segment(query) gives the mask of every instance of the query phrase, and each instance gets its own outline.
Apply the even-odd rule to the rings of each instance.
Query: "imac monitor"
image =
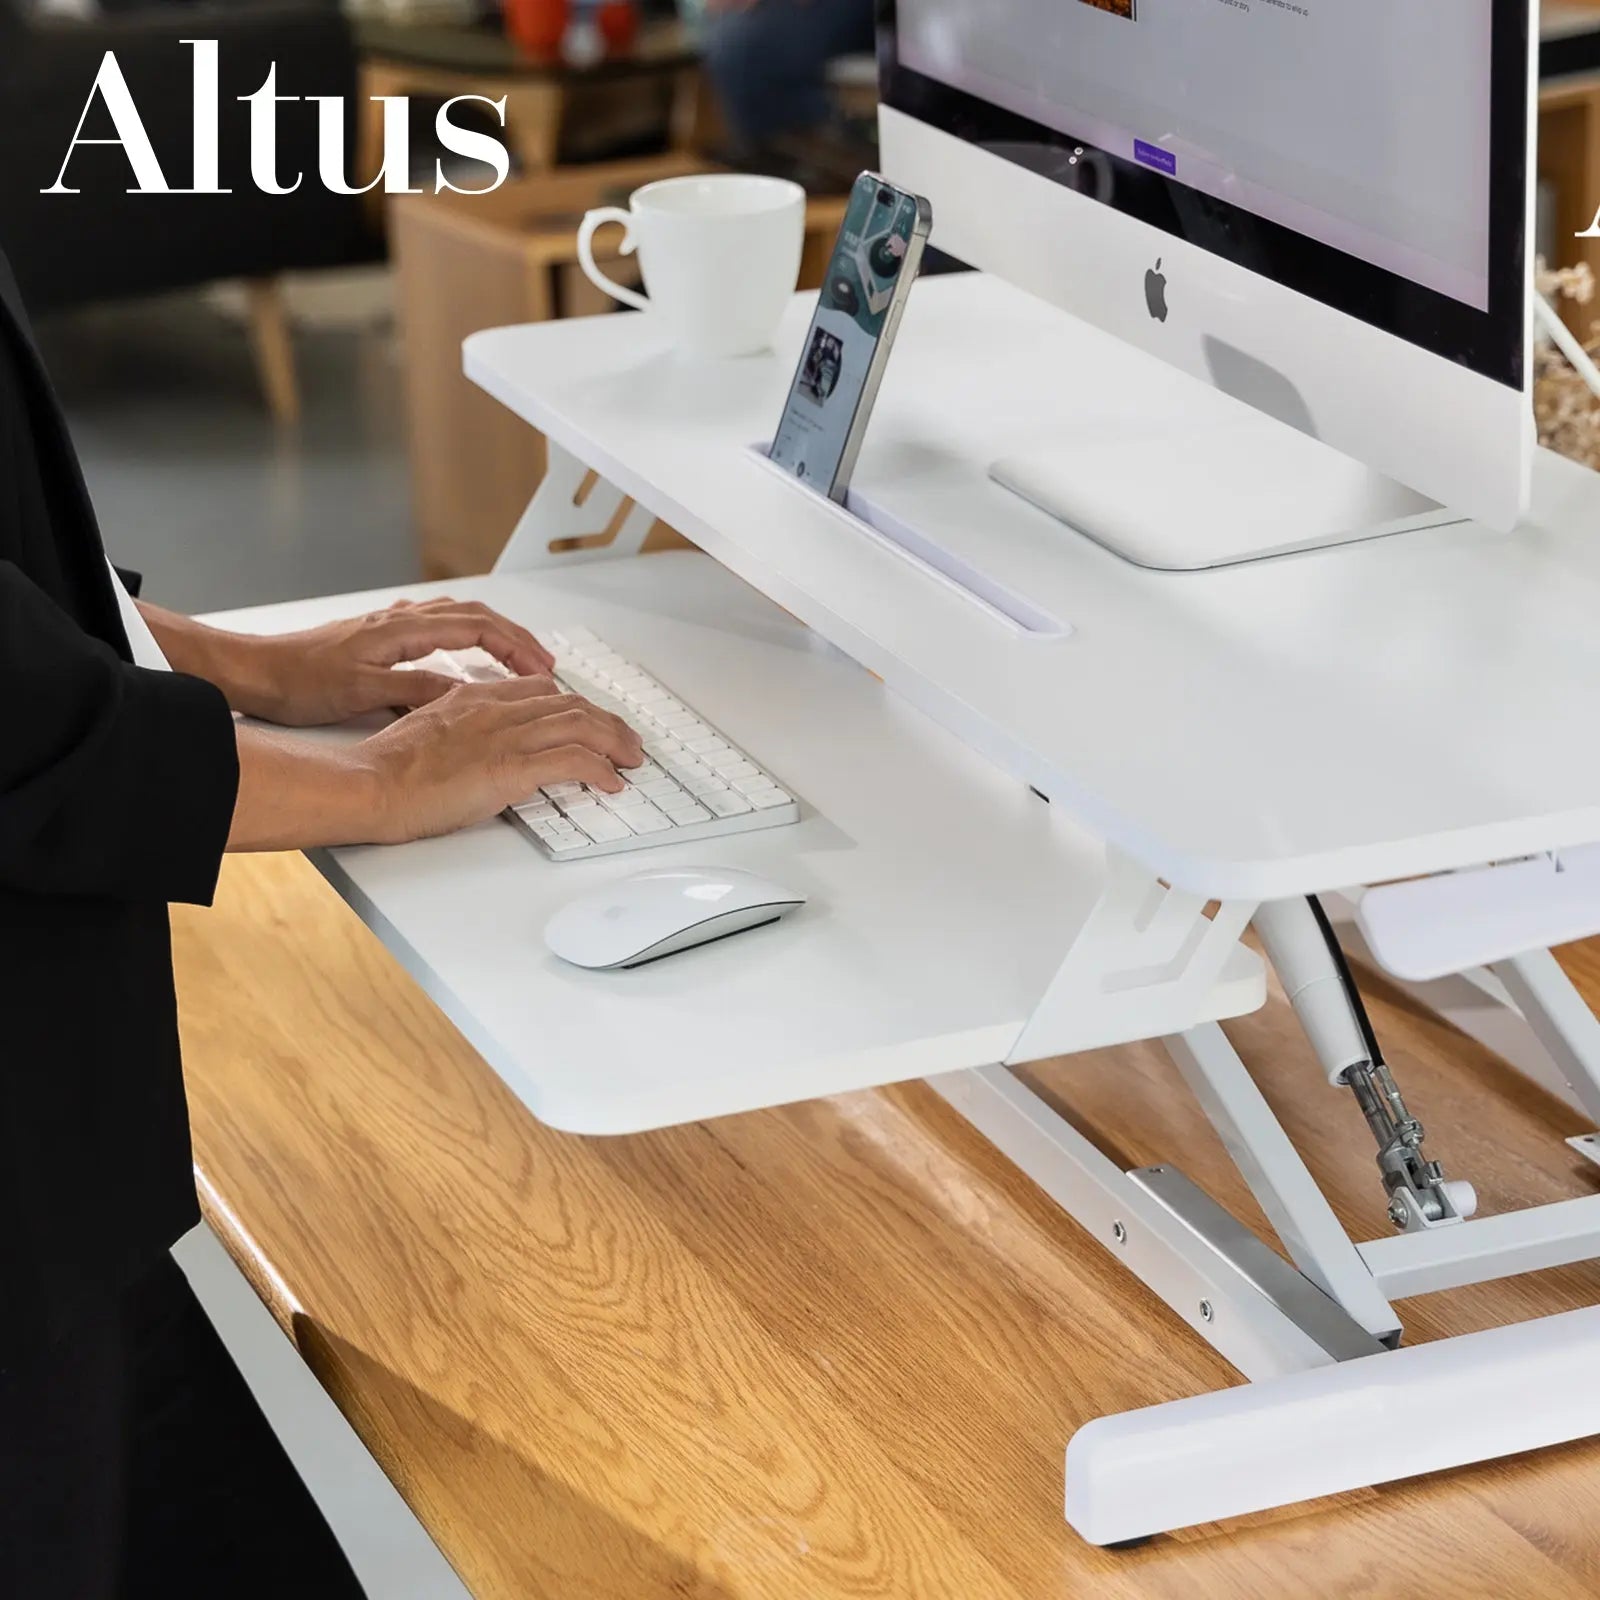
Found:
[[[1157,463],[1148,438],[1098,439],[996,463],[993,476],[1077,529],[1146,566],[1189,569],[1470,518],[1509,531],[1526,511],[1534,441],[1530,368],[1533,80],[1538,52],[1533,0],[895,0],[880,0],[883,173],[933,201],[933,245],[1050,301],[1181,370],[1194,425],[1167,438]]]

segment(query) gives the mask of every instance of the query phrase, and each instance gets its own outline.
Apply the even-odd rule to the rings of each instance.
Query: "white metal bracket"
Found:
[[[560,445],[549,441],[547,471],[515,527],[494,569],[497,573],[511,573],[638,554],[656,520],[653,513],[627,496]]]
[[[1377,1340],[1390,1345],[1399,1343],[1401,1321],[1271,1108],[1220,1027],[1208,1023],[1166,1039],[1168,1052],[1234,1161],[1295,1265]]]
[[[1106,872],[1100,895],[1077,931],[1061,965],[1007,1057],[1008,1064],[1040,1060],[1063,1052],[1066,1039],[1074,1052],[1138,1037],[1155,1037],[1182,1031],[1198,1020],[1255,1010],[1265,1001],[1265,969],[1256,955],[1238,943],[1256,908],[1255,902],[1226,901],[1208,918],[1205,899],[1171,888],[1116,847],[1106,846]],[[1211,989],[1225,979],[1239,982],[1242,1003],[1220,1014],[1208,1000]],[[1099,1023],[1086,1036],[1087,1018]]]

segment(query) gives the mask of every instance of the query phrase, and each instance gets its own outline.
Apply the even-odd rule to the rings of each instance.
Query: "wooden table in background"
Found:
[[[209,1217],[307,1360],[480,1600],[1043,1600],[1072,1597],[1536,1597],[1565,1600],[1600,1593],[1600,1441],[1582,1444],[1107,1552],[1083,1546],[1061,1520],[1062,1446],[1089,1417],[1223,1385],[1231,1370],[928,1091],[913,1085],[624,1139],[578,1140],[539,1126],[301,858],[232,860],[215,911],[178,910],[175,933],[198,1170]],[[1373,981],[1375,1023],[1436,1155],[1477,1184],[1485,1212],[1594,1191],[1596,1171],[1561,1144],[1579,1120],[1480,1049]],[[1140,1045],[1042,1067],[1031,1076],[1127,1166],[1173,1156],[1252,1228],[1271,1231],[1160,1049]],[[1372,1144],[1353,1102],[1326,1088],[1282,1000],[1228,1030],[1357,1238],[1387,1231]],[[1600,1299],[1600,1267],[1585,1265],[1413,1302],[1402,1308],[1413,1340],[1566,1309]],[[1570,961],[1591,999],[1600,994],[1600,947]]]
[[[609,99],[611,113],[631,117],[631,123],[588,130],[585,142],[593,146],[597,132],[624,139],[638,133],[639,91],[655,86],[667,96],[665,122],[671,147],[684,152],[696,148],[704,112],[698,53],[682,24],[672,21],[645,23],[633,50],[580,69],[530,56],[516,47],[498,29],[482,24],[414,24],[362,21],[355,27],[361,64],[360,96],[365,120],[360,140],[368,176],[377,172],[382,142],[383,96],[429,96],[443,100],[466,94],[506,100],[505,139],[523,173],[551,171],[561,158],[593,156],[593,150],[562,148],[578,132],[569,113],[575,98]]]

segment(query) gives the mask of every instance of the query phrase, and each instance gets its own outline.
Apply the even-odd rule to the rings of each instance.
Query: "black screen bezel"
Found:
[[[1228,203],[1205,195],[1160,172],[914,72],[899,60],[896,0],[878,0],[878,51],[882,103],[975,146],[1036,145],[1049,152],[1094,151],[1117,175],[1110,200],[1094,200],[1497,382],[1519,390],[1526,388],[1528,251],[1527,226],[1529,52],[1533,47],[1528,0],[1493,0],[1489,294],[1487,311],[1471,306]],[[1065,158],[1024,165],[1072,187]]]

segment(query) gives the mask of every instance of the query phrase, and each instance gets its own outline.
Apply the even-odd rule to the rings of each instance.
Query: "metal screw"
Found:
[[[1214,1309],[1209,1299],[1204,1299],[1200,1302],[1199,1309],[1201,1319],[1208,1324],[1214,1320]]]
[[[1114,1221],[1112,1232],[1115,1242],[1119,1245],[1125,1245],[1127,1238],[1127,1229],[1121,1220]]]

